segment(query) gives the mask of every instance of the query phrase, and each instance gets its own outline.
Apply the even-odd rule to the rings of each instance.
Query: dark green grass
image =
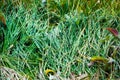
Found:
[[[0,54],[0,66],[3,66],[8,67],[13,69],[21,74],[29,76],[32,80],[41,79],[43,80],[48,78],[48,76],[46,76],[44,72],[46,69],[50,69],[56,71],[54,72],[60,71],[61,73],[60,77],[65,78],[69,78],[71,73],[75,73],[77,75],[85,73],[87,73],[91,76],[94,75],[100,68],[100,76],[102,76],[102,79],[105,79],[104,71],[102,71],[102,68],[97,67],[99,66],[94,66],[90,68],[86,65],[89,63],[89,57],[96,56],[101,56],[107,58],[108,58],[109,50],[110,50],[110,46],[115,45],[120,45],[120,41],[116,40],[106,29],[107,27],[111,27],[116,28],[120,31],[120,20],[119,16],[120,12],[113,6],[107,7],[110,2],[106,4],[108,5],[101,4],[97,9],[92,8],[91,6],[87,6],[87,8],[82,7],[80,12],[77,11],[77,7],[73,4],[72,10],[69,9],[69,5],[66,3],[61,6],[58,1],[57,6],[53,5],[53,8],[52,8],[48,6],[41,6],[42,3],[33,3],[34,7],[27,9],[22,5],[17,7],[17,9],[16,10],[13,6],[7,8],[7,11],[5,11],[7,27],[7,30],[3,32],[5,32],[5,38],[4,42],[3,49]],[[111,77],[111,79],[115,78],[119,78],[119,72],[120,68],[119,61],[120,51],[118,51],[118,58],[115,59],[116,61],[114,65],[115,71]],[[76,5],[82,5],[82,3],[85,4],[84,2],[80,3]],[[42,72],[40,76],[40,71]],[[2,10],[4,10],[3,7]]]

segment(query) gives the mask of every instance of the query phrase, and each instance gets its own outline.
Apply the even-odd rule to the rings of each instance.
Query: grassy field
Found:
[[[7,1],[1,0],[0,7],[0,50],[0,80],[120,80],[120,40],[115,37],[105,28],[112,28],[116,29],[120,31],[120,0],[83,0],[85,1],[79,0],[48,0],[45,2],[37,0],[8,0]],[[114,60],[112,63],[104,62],[110,59]],[[91,62],[96,63],[90,67]],[[115,56],[110,56],[113,54]]]

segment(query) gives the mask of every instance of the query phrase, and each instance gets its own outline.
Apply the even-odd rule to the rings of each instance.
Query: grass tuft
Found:
[[[66,0],[68,1],[60,0],[46,0],[46,2],[39,1],[35,0],[36,1],[28,0],[32,3],[27,3],[23,0],[18,1],[18,2],[11,0],[0,6],[1,11],[5,14],[7,29],[2,29],[0,24],[0,41],[0,49],[1,47],[0,54],[0,78],[4,80],[2,77],[10,78],[12,73],[16,75],[14,78],[16,80],[26,77],[27,78],[23,80],[44,80],[57,79],[62,80],[69,79],[67,80],[74,79],[82,79],[84,78],[96,80],[101,79],[119,79],[120,65],[120,59],[119,61],[120,52],[119,48],[120,41],[107,31],[106,28],[109,27],[114,28],[120,31],[120,20],[119,16],[120,12],[119,10],[120,6],[119,5],[120,1],[116,1],[114,0],[110,1],[92,0],[89,1],[85,0],[84,2],[80,0],[72,0],[74,1]],[[99,56],[102,58],[108,59],[113,51],[116,56],[114,57],[115,63],[113,63],[111,67],[106,66],[112,71],[106,77],[106,71],[102,68],[107,68],[102,64],[96,64],[90,68],[87,64],[90,62],[90,58],[95,56]],[[45,74],[46,70],[51,70],[54,74],[47,75]],[[4,40],[1,39],[4,38]],[[0,23],[1,24],[4,22]]]

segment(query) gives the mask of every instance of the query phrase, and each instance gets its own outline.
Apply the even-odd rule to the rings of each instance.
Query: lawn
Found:
[[[118,0],[78,0],[1,0],[0,3],[0,80],[120,80],[120,37],[119,39],[120,34],[117,32],[120,32],[120,1]],[[118,37],[114,32],[118,33]]]

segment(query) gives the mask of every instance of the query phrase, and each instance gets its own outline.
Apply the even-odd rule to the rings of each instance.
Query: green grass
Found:
[[[59,80],[63,80],[66,78],[70,78],[71,73],[73,73],[78,76],[81,72],[81,74],[87,73],[88,75],[89,73],[90,79],[98,79],[94,76],[99,73],[98,77],[102,80],[106,79],[105,73],[103,69],[104,68],[99,66],[101,65],[96,65],[92,67],[88,67],[87,65],[90,61],[89,58],[95,56],[101,56],[107,58],[108,58],[111,50],[111,46],[120,46],[120,41],[114,38],[106,29],[108,27],[117,28],[120,32],[120,13],[119,9],[120,7],[116,4],[120,3],[119,1],[112,1],[97,3],[95,3],[99,5],[94,5],[95,1],[91,0],[91,4],[90,5],[86,0],[85,2],[73,0],[70,4],[68,0],[68,2],[63,0],[64,1],[59,2],[56,0],[56,2],[51,2],[49,1],[44,5],[36,0],[30,8],[23,5],[16,6],[11,4],[6,6],[6,11],[2,6],[1,9],[4,13],[6,17],[6,20],[7,30],[4,30],[5,39],[4,40],[3,48],[0,53],[0,68],[3,69],[2,67],[7,67],[14,70],[17,73],[28,78],[28,80],[47,80],[48,76],[45,74],[45,70],[50,69],[56,72],[62,73],[58,76],[62,79]],[[117,52],[118,56],[115,58],[114,69],[109,78],[114,80],[115,79],[120,78],[120,59],[119,61],[120,54],[120,50],[117,50]],[[2,74],[2,72],[0,76],[4,76]],[[89,4],[89,5],[84,6],[86,5],[84,4]],[[10,72],[8,68],[8,72]]]

